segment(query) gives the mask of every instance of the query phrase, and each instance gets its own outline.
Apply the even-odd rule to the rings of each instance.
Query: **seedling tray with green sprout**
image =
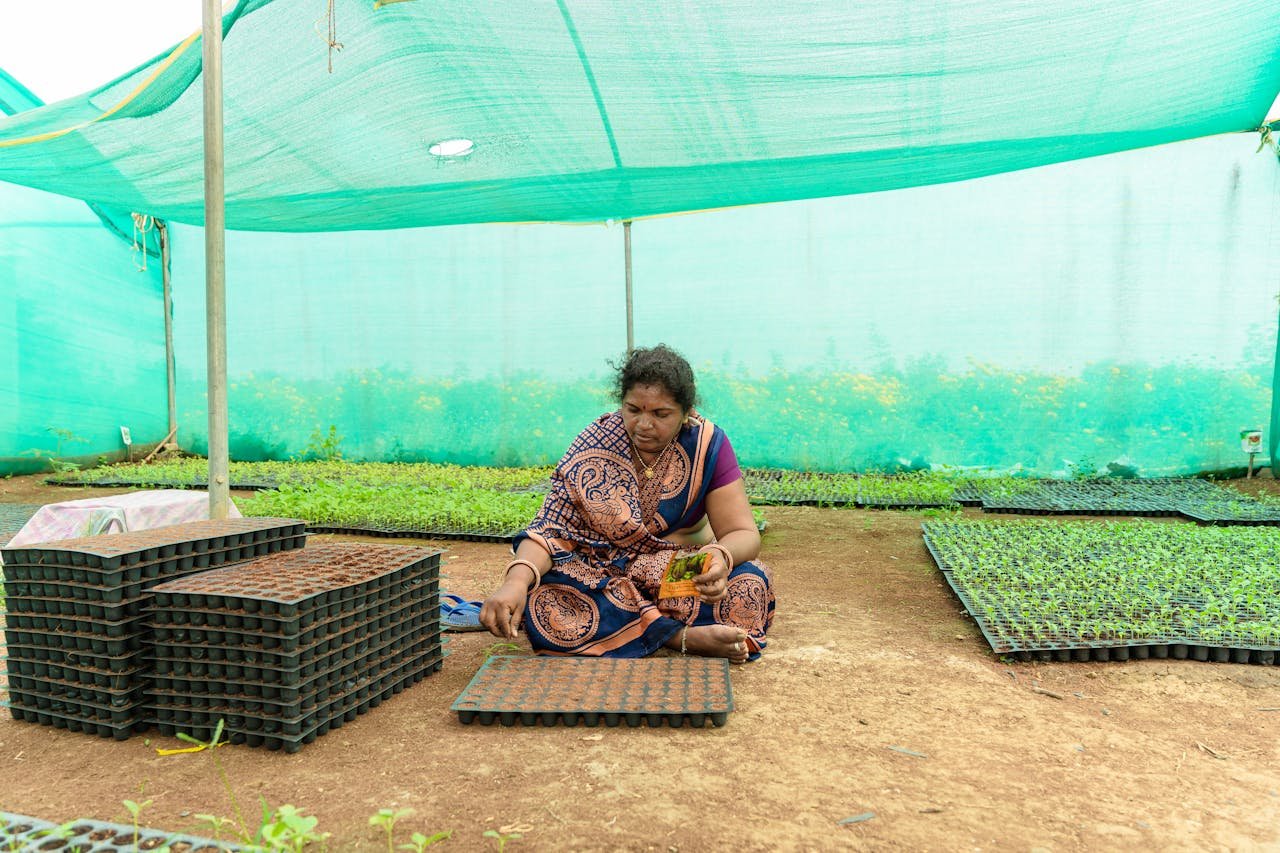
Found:
[[[924,524],[925,543],[945,577],[996,653],[1061,660],[1172,657],[1273,664],[1280,648],[1280,533],[1266,528],[1218,528],[1153,522],[1033,522],[953,521]]]

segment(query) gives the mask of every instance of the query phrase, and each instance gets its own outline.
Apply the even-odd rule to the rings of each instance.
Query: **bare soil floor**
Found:
[[[380,808],[413,808],[397,829],[397,844],[415,832],[454,831],[444,850],[498,849],[485,830],[521,834],[512,850],[1052,850],[1280,850],[1280,667],[1161,660],[1121,663],[1011,663],[996,658],[932,564],[920,539],[921,513],[769,507],[764,556],[775,572],[779,611],[763,660],[733,670],[736,709],[723,729],[462,726],[448,709],[496,640],[486,634],[451,634],[444,670],[293,755],[235,746],[217,751],[241,807],[256,827],[260,796],[273,805],[291,803],[318,817],[332,851],[387,849],[367,821]],[[15,721],[0,718],[0,809],[59,821],[79,817],[129,822],[122,800],[152,800],[141,816],[147,826],[204,834],[195,814],[232,815],[232,804],[208,753],[158,756],[155,748],[183,745],[155,735],[116,742]],[[478,599],[494,588],[507,551],[498,544],[427,542],[448,548],[446,589]],[[88,496],[88,492],[42,486],[34,477],[0,481],[0,503],[50,502]],[[1274,490],[1275,480],[1236,484]]]

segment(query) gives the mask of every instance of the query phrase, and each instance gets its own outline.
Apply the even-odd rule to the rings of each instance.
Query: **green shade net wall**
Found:
[[[160,441],[167,431],[164,324],[160,262],[149,257],[146,271],[138,269],[143,259],[81,202],[0,182],[0,474],[46,467],[39,456],[88,457],[114,454],[124,449],[119,426],[128,426],[137,442]]]
[[[138,250],[134,250],[132,217],[127,214],[0,182],[0,474],[48,468],[47,458],[112,456],[124,449],[119,426],[128,426],[139,442],[160,441],[167,430],[167,408],[162,283],[156,232],[136,235]],[[38,96],[0,69],[0,113],[15,113],[41,106]]]
[[[513,463],[553,461],[584,421],[608,406],[606,361],[625,347],[621,229],[598,224],[634,218],[637,341],[673,343],[698,366],[706,411],[729,429],[745,463],[824,469],[940,464],[1054,471],[1123,470],[1154,474],[1238,465],[1238,430],[1260,425],[1270,410],[1276,303],[1276,156],[1253,149],[1280,84],[1280,19],[1272,0],[965,0],[831,4],[754,0],[639,5],[610,0],[465,4],[409,0],[378,7],[369,0],[239,0],[224,16],[227,208],[228,260],[232,452],[243,459],[341,450],[348,457]],[[174,263],[183,444],[203,448],[201,45],[197,35],[95,92],[0,119],[0,180],[83,199],[99,210],[144,212],[176,222]],[[94,311],[93,333],[114,326],[119,294],[71,271],[45,273]],[[141,349],[98,347],[102,364],[160,345],[139,308]],[[482,225],[478,223],[571,222],[594,225]]]
[[[886,190],[957,180],[1259,126],[1280,88],[1280,17],[1272,0],[968,0],[819,4],[797,0],[739,0],[654,4],[601,0],[453,2],[410,0],[376,8],[373,0],[334,0],[332,21],[340,51],[327,45],[326,3],[313,0],[240,0],[224,17],[227,225],[234,229],[289,231],[380,229],[481,222],[618,220],[672,212]],[[98,91],[0,121],[0,179],[187,223],[202,222],[200,41],[195,38]],[[468,156],[433,157],[430,146],[457,138],[474,143]]]
[[[647,220],[633,225],[636,338],[641,345],[664,341],[686,353],[698,371],[704,411],[726,428],[745,464],[835,470],[941,465],[1024,468],[1045,474],[1124,468],[1148,476],[1241,466],[1238,430],[1263,426],[1270,412],[1280,234],[1276,216],[1280,169],[1271,151],[1256,153],[1256,138],[1229,135],[950,185]],[[553,462],[588,419],[609,408],[607,363],[626,348],[621,226],[475,226],[321,235],[228,234],[229,348],[232,456],[258,458],[325,453],[332,427],[345,457],[510,464]],[[182,445],[204,447],[202,241],[198,228],[177,227],[174,259]]]

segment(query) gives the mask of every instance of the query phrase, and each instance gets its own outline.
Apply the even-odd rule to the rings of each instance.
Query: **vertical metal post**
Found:
[[[626,339],[628,356],[634,349],[633,296],[632,254],[631,233],[632,220],[623,220],[624,240],[625,288],[626,312]]]
[[[222,519],[229,515],[229,475],[225,279],[225,240],[223,119],[222,102],[222,20],[220,0],[203,0],[202,18],[203,28],[203,116],[205,215],[204,219],[206,284],[209,518]]]
[[[177,424],[175,362],[173,330],[173,312],[171,282],[171,256],[167,223],[157,220],[157,230],[160,246],[162,273],[167,391],[168,417],[167,446],[176,446],[176,434]]]

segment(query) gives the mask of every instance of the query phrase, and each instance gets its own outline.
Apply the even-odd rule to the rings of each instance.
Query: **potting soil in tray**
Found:
[[[151,655],[156,671],[150,716],[166,732],[210,729],[222,718],[233,741],[292,751],[437,669],[442,656],[438,549],[362,544],[323,544],[157,585],[148,619],[152,629]]]
[[[452,705],[461,723],[544,725],[619,725],[682,726],[724,725],[733,706],[728,660],[690,656],[625,659],[573,657],[495,656],[488,658]]]
[[[203,853],[235,853],[248,849],[240,845],[181,833],[132,826],[91,820],[77,820],[61,825],[37,818],[0,811],[0,851],[34,851],[51,850],[80,853],[121,853],[125,851],[174,850],[199,851]]]
[[[230,519],[222,521],[199,521],[129,533],[109,534],[2,550],[7,601],[5,615],[11,707],[16,718],[65,727],[95,730],[105,725],[110,736],[122,737],[143,723],[140,698],[149,674],[141,656],[149,628],[142,617],[151,600],[150,588],[162,582],[237,561],[298,548],[305,543],[303,523],[295,519]]]

